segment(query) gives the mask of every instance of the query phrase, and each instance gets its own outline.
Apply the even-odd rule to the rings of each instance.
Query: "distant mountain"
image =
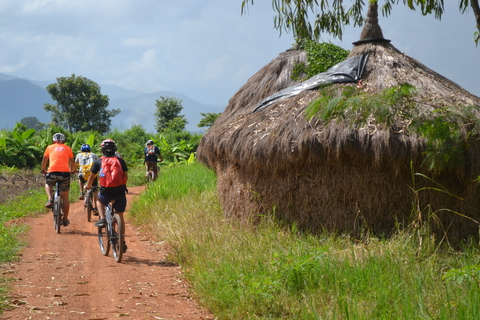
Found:
[[[181,113],[188,119],[187,130],[194,132],[202,131],[197,126],[202,117],[200,113],[216,113],[223,112],[224,107],[215,106],[203,104],[190,98],[186,95],[170,91],[161,91],[150,93],[145,93],[116,86],[99,84],[102,90],[102,94],[108,95],[110,100],[109,109],[120,109],[121,113],[112,119],[112,129],[126,130],[133,125],[141,124],[149,132],[155,132],[154,123],[155,103],[161,96],[168,97],[174,97],[182,100],[183,109]],[[57,81],[37,81],[19,78],[0,73],[0,109],[3,113],[0,119],[0,129],[11,129],[23,118],[33,116],[38,118],[41,122],[48,123],[51,118],[50,114],[43,109],[44,103],[54,103],[45,88],[49,84]]]
[[[7,79],[1,75],[0,82],[0,109],[2,114],[0,117],[0,129],[13,129],[16,122],[20,122],[22,118],[33,116],[38,118],[41,122],[48,123],[51,117],[49,113],[45,111],[43,107],[45,103],[53,103],[46,89],[38,86],[27,80],[15,78]]]

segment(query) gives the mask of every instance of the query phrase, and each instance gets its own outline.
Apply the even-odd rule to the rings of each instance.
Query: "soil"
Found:
[[[0,173],[0,205],[9,199],[19,195],[25,192],[34,188],[43,187],[45,184],[45,179],[43,175],[39,173],[28,172],[28,173],[23,172],[21,173],[8,173],[6,174]]]
[[[9,293],[9,307],[0,317],[5,319],[116,319],[121,316],[130,319],[216,319],[213,315],[199,305],[193,297],[191,289],[187,283],[182,280],[182,269],[166,260],[168,249],[164,243],[154,241],[129,222],[128,207],[126,214],[126,242],[128,249],[120,263],[115,262],[111,252],[108,256],[102,256],[98,244],[97,229],[94,225],[97,217],[88,222],[86,212],[82,200],[71,204],[69,219],[71,223],[68,227],[62,227],[60,235],[55,233],[51,211],[37,217],[26,218],[13,223],[25,223],[31,228],[25,236],[26,246],[19,255],[18,261],[0,267],[4,277],[12,279],[12,289]],[[130,187],[127,196],[129,204],[143,191],[143,187]]]

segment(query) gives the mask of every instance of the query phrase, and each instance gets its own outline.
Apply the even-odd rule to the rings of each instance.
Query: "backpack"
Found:
[[[156,152],[155,148],[156,149],[154,145],[149,146],[145,147],[147,148],[147,152],[146,153],[151,156],[155,155],[156,154],[155,150]]]
[[[81,172],[84,178],[84,179],[88,179],[91,173],[91,171],[94,161],[92,156],[91,153],[84,152],[82,153],[83,157],[79,160],[80,173]]]
[[[100,187],[116,187],[121,185],[125,185],[126,183],[125,175],[120,162],[119,158],[115,156],[113,157],[109,157],[101,156],[102,162],[100,171],[99,175]]]

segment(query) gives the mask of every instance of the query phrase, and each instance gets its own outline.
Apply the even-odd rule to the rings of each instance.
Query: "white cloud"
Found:
[[[225,102],[258,70],[292,45],[292,34],[283,34],[281,38],[273,26],[273,13],[270,1],[256,2],[245,16],[240,16],[240,2],[220,0],[202,1],[194,0],[170,1],[146,0],[17,0],[0,2],[0,60],[2,64],[0,71],[22,77],[40,80],[50,80],[73,73],[85,76],[99,83],[115,84],[142,91],[168,89],[183,93],[197,99]],[[421,61],[426,65],[480,95],[478,55],[480,48],[476,48],[472,40],[474,20],[472,15],[460,15],[456,4],[450,1],[446,6],[446,11],[451,13],[439,22],[430,17],[421,17],[418,12],[411,12],[402,5],[395,7],[392,16],[379,19],[386,38],[391,39],[394,46]],[[358,40],[361,29],[348,27],[343,42],[334,41],[347,49],[352,49],[352,42]]]
[[[152,38],[126,38],[128,39],[124,39],[121,41],[122,45],[126,46],[127,47],[150,47],[156,45],[156,40]]]

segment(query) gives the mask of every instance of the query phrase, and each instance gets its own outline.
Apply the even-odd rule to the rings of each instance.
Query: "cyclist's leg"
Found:
[[[55,180],[51,177],[49,173],[47,173],[45,177],[45,191],[48,199],[47,202],[47,207],[52,207],[53,205],[53,188],[55,185],[56,180]]]
[[[92,193],[93,195],[93,201],[94,211],[96,211],[98,213],[98,205],[97,207],[98,193],[99,193],[98,189],[93,189]],[[97,187],[98,187],[98,178],[95,178],[94,182],[93,182],[92,186]],[[96,208],[97,210],[95,210]]]
[[[115,213],[119,215],[122,221],[124,222],[124,212],[126,208],[127,202],[126,198],[125,193],[121,193],[123,194],[118,195],[114,204],[115,212]],[[125,223],[122,223],[120,233],[121,231],[122,236],[126,235],[125,234]],[[123,251],[126,251],[127,246],[124,242],[123,244]],[[124,237],[123,236],[123,241],[124,241]]]
[[[86,180],[85,179],[83,176],[84,175],[79,174],[78,177],[79,190],[80,190],[79,200],[83,200],[85,194],[84,189],[84,184]]]
[[[106,207],[111,200],[112,200],[112,196],[109,194],[103,192],[99,192],[97,202],[97,207],[99,211],[99,219],[95,225],[96,226],[101,226],[99,227],[106,225],[106,217],[105,213]]]
[[[70,205],[69,200],[70,180],[70,176],[65,176],[59,181],[59,185],[60,193],[63,203],[64,219],[65,222],[67,220],[69,213],[69,209]]]
[[[145,161],[146,169],[146,175],[147,177],[150,170],[150,163],[149,161]]]
[[[152,166],[151,167],[154,174],[153,180],[156,180],[158,176],[158,169],[157,162],[152,162]]]

